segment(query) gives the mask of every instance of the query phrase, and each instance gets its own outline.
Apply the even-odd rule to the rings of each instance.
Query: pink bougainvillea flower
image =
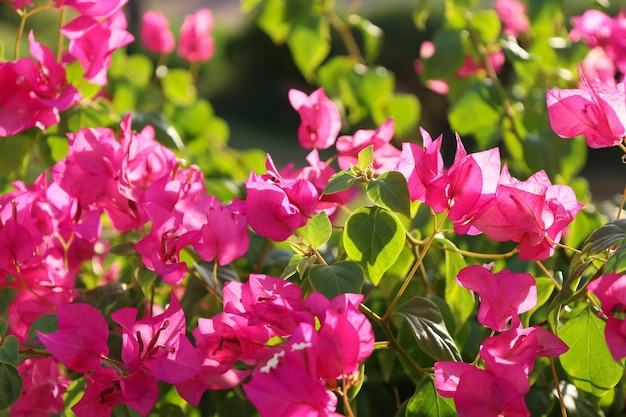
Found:
[[[307,309],[302,300],[302,290],[296,285],[282,279],[262,274],[250,274],[249,279],[246,283],[228,282],[223,288],[224,300],[224,312],[241,315],[248,319],[248,325],[263,325],[272,331],[272,335],[289,336],[299,322],[313,323],[313,316]]]
[[[336,369],[342,370],[344,374],[348,375],[356,370],[359,363],[369,357],[373,351],[374,335],[370,322],[358,308],[364,296],[360,294],[341,294],[329,301],[326,297],[319,293],[314,292],[309,295],[305,301],[306,306],[315,314],[322,325],[319,331],[320,351],[328,349],[329,345],[325,346],[329,341],[333,341],[332,348],[339,351],[331,355],[322,354],[317,366],[324,367],[326,371],[319,370],[319,374],[326,375],[331,364],[325,361],[335,361],[344,357],[339,367],[335,363]],[[333,337],[333,328],[344,325],[347,333],[353,335],[348,339],[344,339],[343,344]],[[356,345],[357,352],[352,362],[348,362],[346,356],[342,353],[344,345],[350,350],[354,349],[353,344]],[[336,315],[346,319],[344,324]],[[327,324],[326,317],[331,318]]]
[[[499,16],[502,23],[502,31],[504,34],[508,34],[515,36],[528,32],[530,26],[528,20],[526,6],[518,0],[497,0],[494,5],[493,8]]]
[[[0,136],[10,136],[32,127],[36,127],[44,131],[46,127],[57,124],[60,119],[59,113],[71,107],[81,99],[80,93],[72,86],[68,84],[66,73],[61,64],[57,63],[53,54],[49,49],[35,41],[31,31],[29,37],[31,55],[35,61],[30,58],[22,58],[15,61],[0,62]]]
[[[141,42],[149,51],[160,54],[169,54],[175,49],[175,41],[174,36],[169,27],[169,22],[166,16],[161,13],[154,11],[149,11],[143,14],[140,35]]]
[[[18,417],[48,417],[51,413],[60,414],[64,407],[63,398],[65,391],[72,381],[64,375],[60,374],[58,361],[52,357],[46,357],[42,358],[30,358],[19,364],[18,370],[23,382],[22,394],[15,403],[11,404],[11,416]]]
[[[604,83],[594,76],[587,78],[580,67],[581,89],[552,89],[547,91],[547,104],[550,123],[555,133],[563,138],[569,138],[583,134],[589,147],[594,148],[612,147],[618,145],[626,134],[626,105],[624,84],[620,83],[616,86]]]
[[[510,329],[498,335],[487,338],[480,347],[480,355],[487,369],[496,375],[506,379],[514,386],[518,392],[526,392],[530,389],[529,374],[534,367],[534,363],[537,356],[543,356],[556,357],[566,352],[569,348],[564,342],[551,332],[541,327],[523,328],[517,319],[517,326],[513,325]]]
[[[575,42],[582,41],[592,48],[599,46],[604,47],[608,44],[612,34],[613,24],[612,18],[606,14],[598,10],[591,9],[584,12],[582,16],[576,16],[571,19],[572,29],[569,34],[571,40]]]
[[[181,57],[189,62],[203,62],[208,60],[213,56],[215,49],[215,43],[213,38],[210,33],[213,27],[214,20],[211,10],[207,8],[204,8],[191,15],[186,16],[180,30],[180,35],[178,53]]]
[[[244,389],[249,399],[254,405],[262,417],[294,417],[298,416],[341,417],[336,411],[337,398],[332,392],[327,391],[322,378],[317,375],[315,365],[319,354],[318,347],[318,336],[312,324],[301,323],[296,328],[293,335],[286,345],[284,350],[279,352],[275,355],[254,373],[250,382],[244,384]]]
[[[597,47],[589,51],[581,64],[581,71],[591,77],[596,78],[600,81],[610,86],[616,86],[615,75],[617,70],[613,59],[609,56],[603,48]]]
[[[453,221],[456,232],[460,234],[476,234],[480,232],[471,225],[476,214],[480,212],[483,207],[495,197],[498,184],[499,173],[501,168],[499,150],[496,148],[468,155],[459,136],[457,134],[457,151],[453,165],[440,176],[432,181],[429,187],[429,192],[424,201],[438,214],[448,209],[448,218]]]
[[[193,247],[201,258],[207,261],[217,260],[220,266],[226,265],[239,258],[247,252],[249,247],[248,226],[246,217],[230,207],[222,205],[214,196],[211,196],[202,203],[205,223],[200,228],[201,238],[199,241],[193,243]]]
[[[462,417],[500,417],[504,415],[514,417],[529,417],[530,413],[525,404],[523,392],[518,392],[515,387],[507,379],[497,376],[490,371],[477,368],[469,364],[461,362],[437,362],[434,367],[435,385],[437,391],[441,396],[454,399],[458,415]]]
[[[137,366],[143,366],[151,371],[156,379],[171,384],[175,384],[193,378],[198,372],[201,361],[191,343],[186,336],[186,327],[185,316],[179,301],[173,293],[169,305],[163,314],[136,320],[138,309],[126,307],[116,311],[111,315],[112,319],[122,327],[122,361],[133,369]]]
[[[298,136],[301,146],[306,149],[324,149],[328,148],[334,144],[341,129],[341,117],[334,103],[326,95],[323,88],[319,88],[307,96],[304,92],[294,89],[289,90],[289,100],[292,106],[300,114],[301,122],[298,131]]]
[[[429,133],[425,130],[420,128],[423,141],[423,147],[413,143],[404,142],[402,145],[402,150],[394,170],[402,173],[406,178],[409,190],[410,200],[426,202],[428,190],[432,181],[443,174],[444,168],[443,158],[440,151],[442,139],[441,134],[437,139],[433,141]]]
[[[315,211],[319,200],[319,192],[311,182],[302,178],[284,178],[275,167],[270,155],[268,154],[266,165],[269,174],[259,176],[251,172],[250,176],[245,183],[246,189],[246,212],[251,214],[247,216],[250,227],[260,235],[276,241],[284,241],[298,228],[303,226]]]
[[[563,231],[583,206],[577,201],[574,192],[571,187],[563,185],[553,185],[544,171],[537,172],[525,181],[521,181],[511,176],[506,165],[502,169],[495,198],[491,199],[473,220],[473,226],[492,239],[502,242],[509,240],[520,243],[520,258],[527,260],[544,260],[554,253],[554,242],[558,242],[561,238]]]
[[[125,404],[137,411],[140,415],[145,416],[151,411],[158,398],[158,386],[157,381],[150,373],[140,369],[133,372],[129,375],[122,377],[112,368],[101,368],[90,374],[86,374],[87,385],[84,395],[72,408],[77,417],[109,417],[117,404]]]
[[[481,369],[475,368],[464,373],[460,380],[454,396],[454,400],[459,417],[498,417],[502,416],[513,417],[529,417],[530,413],[526,405],[523,393],[518,392],[508,380]]]
[[[374,158],[372,165],[375,174],[380,174],[387,171],[393,170],[400,154],[400,150],[390,143],[394,135],[394,120],[391,118],[385,121],[375,130],[357,130],[353,136],[342,136],[337,139],[336,147],[339,154],[338,161],[339,165],[342,170],[349,169],[351,165],[357,165],[358,161],[358,153],[369,146],[373,144]]]
[[[61,28],[61,33],[70,40],[68,50],[71,57],[79,61],[81,65],[85,70],[85,79],[94,84],[103,85],[107,84],[107,71],[111,62],[111,56],[114,51],[133,42],[134,38],[127,30],[127,23],[123,10],[118,10],[101,21],[89,16],[79,16]]]
[[[38,337],[52,355],[67,367],[77,372],[89,372],[99,368],[102,361],[101,357],[107,355],[109,351],[107,343],[109,332],[108,326],[104,318],[95,307],[87,304],[67,304],[58,307],[57,311],[59,330],[46,334],[37,331]]]
[[[455,75],[460,78],[464,78],[469,77],[486,70],[484,62],[479,58],[475,58],[468,54],[464,59],[462,66],[456,71]],[[505,62],[505,56],[503,50],[498,50],[490,53],[489,52],[488,59],[495,73],[499,73]]]
[[[626,356],[626,322],[623,317],[626,310],[626,274],[605,274],[590,283],[586,288],[598,297],[602,305],[602,311],[607,316],[607,320],[605,330],[605,337],[610,351],[615,360],[619,362]]]
[[[504,270],[494,274],[488,268],[478,265],[473,265],[462,269],[457,276],[457,282],[462,286],[477,293],[480,298],[480,305],[478,315],[478,321],[485,326],[497,331],[504,330],[511,319],[516,316],[533,308],[537,301],[537,292],[534,278],[528,273],[514,273],[508,270]]]
[[[351,192],[348,190],[328,195],[323,193],[324,189],[328,183],[331,176],[335,174],[336,170],[326,162],[321,161],[317,149],[313,149],[305,158],[310,165],[292,173],[284,169],[280,171],[281,175],[288,178],[301,178],[306,180],[313,184],[315,188],[321,196],[316,206],[315,211],[326,210],[329,216],[333,213],[338,206],[344,205],[351,199]]]
[[[120,10],[127,2],[129,0],[53,0],[54,6],[60,8],[64,6],[68,6],[74,8],[81,15],[96,18],[109,16]]]

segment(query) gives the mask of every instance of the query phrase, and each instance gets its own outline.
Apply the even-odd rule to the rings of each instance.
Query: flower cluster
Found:
[[[213,56],[215,49],[215,42],[210,33],[213,27],[213,15],[210,9],[203,8],[191,15],[186,16],[180,31],[178,55],[189,62],[203,62],[208,60]],[[174,36],[169,27],[169,21],[163,14],[155,11],[147,11],[142,17],[140,38],[146,49],[152,52],[165,55],[171,53],[175,47],[175,41]]]
[[[193,332],[195,346],[187,339],[185,315],[176,296],[172,295],[170,305],[162,314],[137,320],[138,309],[125,307],[112,313],[111,318],[122,329],[121,359],[109,358],[108,336],[109,328],[103,316],[91,305],[77,303],[58,306],[59,329],[49,334],[38,333],[39,339],[55,359],[74,371],[84,374],[88,382],[85,394],[72,409],[79,416],[108,416],[117,404],[126,404],[145,416],[153,408],[158,396],[158,381],[175,385],[180,395],[196,406],[205,390],[231,388],[245,381],[244,389],[262,416],[291,416],[313,411],[322,416],[335,416],[337,398],[332,391],[343,392],[359,382],[359,364],[372,353],[374,337],[369,321],[357,310],[363,295],[343,294],[330,301],[318,293],[312,293],[303,301],[300,287],[281,279],[263,275],[251,275],[246,283],[232,282],[224,286],[224,312],[209,319],[200,318],[198,326]],[[43,400],[32,393],[30,399],[41,406]],[[26,407],[25,398],[16,405],[16,411]],[[48,358],[35,366],[50,366]],[[56,383],[64,389],[67,385],[63,379]]]
[[[626,134],[626,95],[623,82],[616,85],[602,81],[593,74],[588,78],[584,71],[583,67],[579,67],[581,89],[554,89],[548,90],[546,95],[549,117],[552,128],[557,135],[566,138],[571,138],[578,135],[584,135],[588,146],[592,148],[599,148],[619,146]]]
[[[500,156],[497,148],[468,155],[457,136],[457,150],[454,162],[449,168],[445,169],[440,151],[441,137],[433,141],[428,133],[422,130],[424,148],[412,143],[403,144],[402,154],[396,167],[407,179],[411,199],[424,202],[437,213],[448,212],[448,218],[453,221],[456,233],[475,235],[481,232],[493,239],[502,242],[511,240],[520,243],[520,259],[541,260],[553,255],[555,245],[560,239],[564,229],[573,219],[582,206],[576,199],[574,192],[569,186],[552,184],[545,172],[540,171],[523,182],[511,176],[506,165],[500,170]]]
[[[626,45],[623,40],[626,35],[626,16],[623,11],[615,17],[611,17],[600,10],[586,10],[583,15],[572,18],[572,29],[569,34],[570,38],[573,42],[583,42],[590,48],[581,65],[586,75],[596,77],[605,83],[615,85],[616,76],[621,81],[626,73]]]
[[[444,397],[453,398],[459,415],[464,417],[505,415],[515,417],[529,417],[530,413],[524,401],[524,396],[530,389],[529,374],[533,368],[536,357],[541,356],[557,357],[569,349],[557,336],[541,327],[523,328],[518,315],[533,308],[537,301],[536,285],[533,277],[525,273],[516,273],[506,270],[493,274],[486,266],[468,266],[459,272],[457,280],[460,285],[477,293],[480,298],[479,323],[500,333],[484,340],[480,347],[479,353],[484,365],[484,369],[464,362],[436,362],[435,367],[435,383],[438,393]]]

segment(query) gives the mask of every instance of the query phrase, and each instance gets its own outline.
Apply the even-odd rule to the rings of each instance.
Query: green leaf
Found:
[[[324,189],[323,194],[328,195],[337,193],[349,189],[354,183],[357,179],[355,176],[344,171],[340,171],[332,176]]]
[[[6,334],[8,330],[9,326],[7,320],[0,318],[0,338],[4,337]]]
[[[626,219],[622,219],[614,220],[595,230],[585,241],[582,248],[582,253],[588,255],[594,255],[605,251],[611,248],[615,245],[623,243],[626,239]]]
[[[464,57],[463,46],[461,38],[461,31],[453,29],[444,29],[436,32],[432,41],[435,47],[435,54],[429,58],[422,60],[424,70],[423,75],[424,79],[439,79],[444,77],[451,76],[461,67]]]
[[[330,35],[329,24],[327,20],[321,16],[312,15],[297,21],[287,39],[287,44],[290,50],[295,63],[306,79],[310,81],[314,78],[314,74],[316,70],[328,55],[330,51]]]
[[[522,322],[525,328],[530,326],[530,319],[535,312],[540,308],[547,302],[554,291],[555,286],[553,281],[549,278],[545,277],[535,277],[537,292],[537,302],[535,306],[530,310],[522,315]]]
[[[162,113],[158,112],[134,112],[132,116],[132,128],[137,131],[141,130],[145,127],[149,125],[154,128],[156,140],[165,146],[170,148],[174,147],[180,150],[184,150],[185,147],[179,134],[175,128],[167,121]]]
[[[591,260],[583,260],[581,254],[575,254],[570,263],[570,270],[566,280],[562,284],[561,288],[549,305],[548,312],[549,313],[548,320],[554,332],[558,329],[560,308],[570,301],[580,286],[581,279],[585,270],[592,262]]]
[[[370,112],[374,121],[379,124],[388,118],[387,109],[392,100],[395,88],[395,78],[393,74],[385,68],[380,66],[366,67],[357,64],[354,68],[351,78],[354,90],[358,96],[360,101],[365,105]]]
[[[0,345],[0,363],[12,365],[16,367],[19,365],[19,360],[18,356],[19,350],[19,341],[14,335],[10,335],[2,340],[2,345]]]
[[[23,386],[23,382],[16,367],[12,365],[4,363],[0,363],[0,410],[8,408],[20,397]]]
[[[146,268],[141,258],[135,256],[132,260],[131,271],[133,279],[139,284],[145,297],[149,299],[153,290],[153,287],[156,281],[156,273]]]
[[[365,171],[369,167],[370,167],[374,159],[373,145],[370,145],[358,152],[358,167],[361,171]]]
[[[314,290],[321,293],[330,299],[345,293],[361,293],[364,280],[363,271],[357,262],[349,261],[339,261],[330,265],[316,265],[311,268],[309,276],[310,283]]]
[[[64,158],[68,155],[68,141],[67,137],[55,136],[47,136],[47,143],[50,149],[51,156],[54,161],[58,161]]]
[[[332,225],[325,210],[321,211],[308,220],[306,225],[297,231],[304,241],[306,243],[316,249],[318,249],[328,242],[332,234]]]
[[[166,99],[177,105],[190,105],[196,100],[196,89],[190,72],[184,69],[176,68],[168,70],[167,74],[161,79],[162,90]]]
[[[605,265],[603,270],[604,274],[612,273],[617,274],[624,273],[626,270],[626,245],[622,244],[613,252],[612,252]]]
[[[406,178],[400,172],[390,171],[382,174],[368,183],[367,188],[367,193],[370,199],[376,204],[395,212],[403,214],[409,218],[411,217],[411,212],[409,192]]]
[[[382,43],[383,35],[383,31],[377,26],[370,21],[362,17],[355,14],[353,14],[348,17],[348,23],[353,27],[359,30],[363,38],[363,52],[366,63],[371,63],[376,60],[380,51],[380,47]]]
[[[569,346],[569,350],[560,357],[560,362],[578,389],[589,393],[597,397],[602,397],[620,381],[623,371],[622,365],[614,360],[608,348],[604,334],[605,322],[595,315],[590,308],[586,308],[579,314],[566,322],[560,330],[558,336]]]
[[[42,333],[47,334],[51,333],[59,329],[58,323],[58,319],[56,314],[48,313],[50,314],[45,314],[36,319],[31,325],[28,330],[28,342],[24,344],[29,347],[38,348],[42,348],[43,346],[39,340],[37,333],[37,331]]]
[[[442,236],[436,236],[434,241],[446,248],[445,253],[445,299],[451,311],[454,318],[455,327],[457,332],[460,330],[470,316],[474,308],[474,296],[472,292],[461,286],[457,283],[456,278],[460,270],[467,266],[467,263],[462,255],[458,253],[457,248],[453,242]]]
[[[343,245],[349,258],[359,263],[364,270],[366,275],[375,286],[379,283],[383,275],[396,261],[401,252],[405,242],[404,228],[398,219],[392,212],[380,207],[361,207],[353,212],[346,221],[343,233]]]
[[[303,16],[310,12],[313,3],[312,0],[267,0],[258,19],[258,23],[262,30],[266,32],[272,39],[274,43],[279,44],[284,43],[292,29],[292,26]]]
[[[449,113],[449,120],[452,128],[461,135],[471,134],[475,134],[484,129],[490,129],[499,125],[501,116],[499,111],[494,105],[496,102],[491,95],[491,88],[486,85],[481,81],[477,81],[472,83],[465,91],[452,107]]]
[[[477,11],[471,13],[471,23],[476,33],[478,40],[481,44],[486,46],[492,44],[499,38],[501,30],[501,25],[499,15],[492,9],[486,9]]]
[[[105,284],[83,292],[75,299],[75,302],[89,304],[97,308],[101,312],[105,314],[109,314],[116,310],[125,306],[128,299],[128,293],[123,284],[116,282],[113,283]]]
[[[460,353],[448,331],[440,310],[434,302],[424,297],[415,297],[410,299],[401,306],[396,313],[404,318],[410,326],[419,348],[436,361],[462,361]]]
[[[384,118],[392,117],[394,120],[395,131],[396,135],[401,136],[411,132],[416,126],[420,118],[421,112],[421,104],[417,96],[412,94],[398,93],[399,94],[394,94],[386,110],[386,117]],[[377,123],[381,123],[385,120],[381,120]]]
[[[417,385],[414,395],[410,399],[407,405],[405,417],[456,417],[457,415],[454,403],[451,398],[445,398],[438,395],[434,382],[433,376],[429,374],[422,379]]]

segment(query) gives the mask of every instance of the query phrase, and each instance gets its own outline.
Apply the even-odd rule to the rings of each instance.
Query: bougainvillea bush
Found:
[[[420,45],[402,45],[417,57],[414,76],[424,86],[448,99],[447,119],[455,136],[420,128],[420,112],[431,103],[411,91],[398,91],[394,74],[376,62],[384,43],[382,30],[351,7],[328,1],[242,0],[241,7],[279,47],[286,45],[308,88],[290,87],[283,98],[301,122],[292,136],[307,154],[284,167],[257,150],[238,151],[228,147],[228,126],[194,87],[206,73],[199,68],[220,48],[211,34],[216,16],[206,7],[186,17],[179,29],[157,10],[144,13],[137,39],[128,31],[123,0],[2,1],[2,13],[16,13],[20,22],[13,48],[6,47],[0,65],[0,125],[3,192],[0,199],[0,410],[11,416],[377,416],[610,416],[624,413],[623,365],[626,354],[626,228],[623,166],[626,130],[626,14],[593,9],[567,19],[558,1],[499,0],[488,10],[475,1],[446,1],[438,25]],[[620,165],[615,201],[595,205],[588,182],[578,174],[597,147],[615,151],[605,165]],[[59,17],[58,39],[42,39],[37,30],[24,30],[30,17],[44,10]],[[434,18],[426,1],[414,9],[414,24],[423,29]],[[144,53],[126,54],[125,47],[137,41]],[[443,158],[443,146],[456,148],[453,158]],[[27,42],[29,55],[19,56]]]

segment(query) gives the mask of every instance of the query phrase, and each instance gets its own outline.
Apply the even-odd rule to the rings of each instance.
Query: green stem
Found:
[[[20,15],[20,23],[16,35],[14,46],[14,60],[19,59],[20,53],[19,55],[21,37],[22,37],[28,15],[24,10],[18,10],[18,14]]]
[[[437,221],[437,217],[433,218],[435,223],[433,232],[425,244],[419,256],[401,287],[390,304],[382,319],[385,322],[389,321],[396,305],[405,291],[420,266],[436,235],[447,218],[448,210],[446,210],[439,223]]]
[[[556,370],[554,363],[554,359],[550,357],[549,359],[550,361],[551,368],[553,379],[554,379],[555,387],[559,400],[562,417],[567,417],[567,413],[562,395]]]
[[[491,254],[468,251],[456,248],[450,248],[442,246],[431,246],[434,248],[446,251],[454,252],[465,256],[469,256],[477,258],[486,259],[506,259],[514,255],[519,252],[519,246],[508,252],[503,254]]]
[[[56,57],[58,62],[60,62],[62,57],[63,43],[63,36],[59,30],[57,42],[57,53]],[[60,12],[59,23],[59,28],[62,28],[64,25],[66,17],[66,7],[62,7]]]
[[[334,13],[332,11],[326,15],[330,24],[339,34],[347,50],[350,57],[357,62],[363,65],[366,65],[366,62],[361,52],[349,26]]]

